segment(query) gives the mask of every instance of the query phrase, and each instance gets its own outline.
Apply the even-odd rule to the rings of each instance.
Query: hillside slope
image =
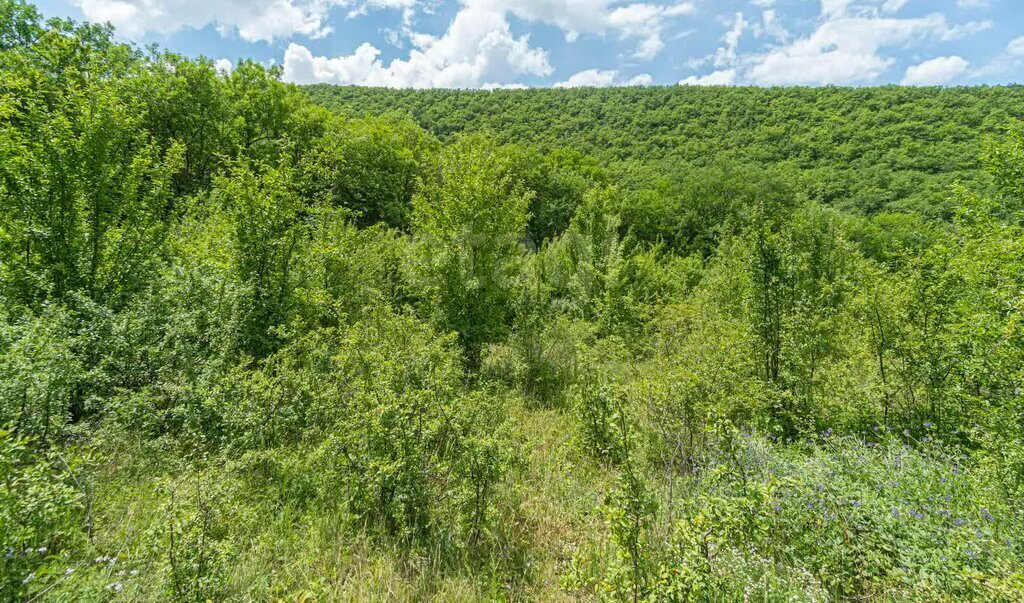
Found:
[[[870,213],[882,210],[911,210],[939,216],[946,210],[949,185],[958,180],[972,185],[980,183],[979,158],[984,137],[1000,132],[1012,117],[1024,115],[1024,87],[928,88],[723,88],[677,87],[471,91],[447,90],[397,90],[320,85],[303,88],[315,102],[343,114],[355,116],[393,112],[405,114],[444,141],[464,132],[488,132],[497,142],[530,145],[546,150],[565,146],[589,153],[617,168],[624,178],[649,182],[672,170],[724,161],[792,169],[810,180],[806,191],[816,200]]]

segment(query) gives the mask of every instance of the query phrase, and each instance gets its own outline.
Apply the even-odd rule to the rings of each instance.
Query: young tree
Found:
[[[472,366],[478,365],[482,345],[497,340],[505,333],[522,253],[520,242],[525,232],[530,194],[512,175],[511,157],[479,136],[460,140],[441,155],[436,179],[427,183],[413,201],[413,228],[420,249],[417,272],[421,278],[427,310],[441,327],[457,333]]]

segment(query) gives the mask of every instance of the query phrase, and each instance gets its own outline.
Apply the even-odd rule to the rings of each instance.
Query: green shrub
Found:
[[[71,420],[74,413],[81,415],[81,400],[78,394],[78,387],[84,376],[79,360],[74,350],[75,341],[70,323],[65,313],[57,309],[51,309],[36,317],[28,317],[13,323],[0,322],[0,425],[9,424],[18,435],[32,435],[46,442],[60,439],[66,424]]]
[[[85,494],[76,484],[75,474],[81,467],[80,459],[72,458],[69,465],[56,450],[45,451],[38,443],[0,427],[0,598],[7,600],[25,600],[40,592],[47,583],[62,578],[63,557],[80,549],[84,537]]]

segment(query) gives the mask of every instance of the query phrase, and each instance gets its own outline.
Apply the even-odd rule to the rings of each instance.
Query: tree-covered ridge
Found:
[[[0,0],[0,601],[212,600],[1019,601],[1024,583],[1024,124],[1012,118],[962,131],[964,156],[951,152],[949,174],[969,174],[941,192],[943,210],[884,203],[881,209],[822,201],[823,168],[871,178],[878,164],[803,166],[717,151],[697,162],[638,156],[619,162],[599,146],[545,143],[541,131],[504,142],[488,127],[439,137],[396,112],[330,111],[262,65],[246,61],[227,74],[210,61],[117,43],[108,27],[49,21],[21,0]],[[920,94],[895,89],[827,91],[821,95]],[[658,89],[564,94],[663,95]],[[1014,89],[954,91],[1005,99]],[[791,91],[740,90],[733,101]],[[544,108],[556,120],[565,108]]]
[[[956,181],[979,183],[981,145],[986,135],[998,134],[1010,119],[1024,116],[1024,86],[953,88],[914,88],[893,86],[877,88],[764,88],[683,86],[638,88],[502,90],[488,91],[436,90],[402,90],[316,85],[304,89],[316,103],[350,115],[404,113],[444,141],[462,132],[485,132],[501,143],[529,144],[544,150],[566,147],[594,155],[636,182],[649,183],[667,172],[729,161],[801,172],[808,179],[807,192],[816,200],[856,211],[875,212],[885,209],[940,214],[947,209],[948,188]]]

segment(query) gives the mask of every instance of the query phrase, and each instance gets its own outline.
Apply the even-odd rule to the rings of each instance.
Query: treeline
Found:
[[[0,598],[16,600],[526,599],[697,600],[1017,600],[1024,581],[1024,127],[1011,119],[1019,89],[759,91],[534,91],[503,96],[436,93],[438,99],[516,98],[542,107],[505,140],[466,118],[466,131],[433,133],[392,112],[369,116],[358,102],[339,115],[313,103],[305,91],[279,81],[280,72],[246,61],[224,74],[209,61],[114,42],[110,28],[42,18],[20,0],[0,0]],[[964,177],[942,194],[948,212],[844,211],[808,192],[826,168],[873,176],[881,160],[816,168],[774,156],[784,142],[744,145],[737,154],[708,146],[706,160],[662,163],[654,151],[616,163],[609,154],[646,145],[644,132],[621,131],[621,142],[575,144],[601,127],[557,139],[532,119],[569,120],[579,99],[635,98],[629,119],[652,120],[665,100],[706,94],[735,115],[767,103],[787,127],[826,130],[803,97],[864,108],[885,95],[913,99],[903,110],[924,116],[936,102],[990,107],[969,129],[944,117],[934,131],[949,155],[933,177]],[[857,143],[883,154],[891,141],[866,129]],[[338,91],[385,103],[408,93]],[[745,137],[745,130],[719,126],[724,138]],[[693,150],[676,139],[664,157]]]
[[[821,203],[854,212],[907,211],[938,217],[951,217],[948,190],[955,181],[981,185],[979,158],[985,136],[999,134],[1009,120],[1024,117],[1024,87],[916,88],[891,86],[879,88],[764,88],[679,86],[640,88],[503,90],[489,91],[431,90],[399,90],[317,85],[303,88],[316,103],[351,116],[394,112],[408,116],[445,142],[460,133],[484,132],[499,143],[529,144],[545,151],[568,146],[595,156],[631,185],[655,186],[664,175],[725,161],[785,170],[804,181],[801,192]]]

